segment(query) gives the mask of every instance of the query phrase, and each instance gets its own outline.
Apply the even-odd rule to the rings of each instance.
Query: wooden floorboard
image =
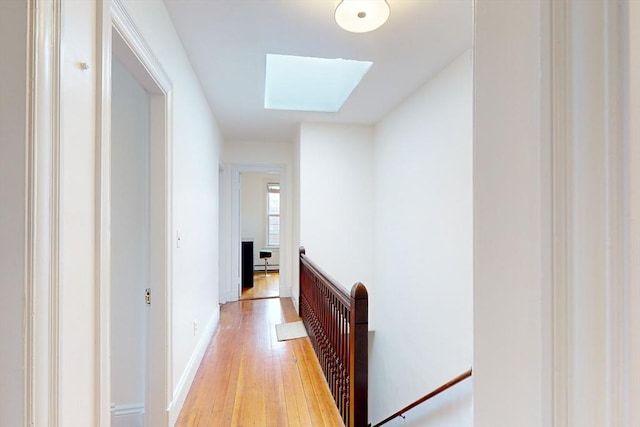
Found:
[[[177,422],[176,427],[239,427],[246,426],[335,427],[344,425],[341,419],[308,338],[277,342],[275,324],[299,320],[290,298],[246,300],[221,306],[220,324],[204,356]]]
[[[266,276],[264,272],[255,272],[253,280],[253,286],[250,288],[243,288],[240,297],[241,300],[250,299],[271,298],[279,296],[279,272],[269,272]]]

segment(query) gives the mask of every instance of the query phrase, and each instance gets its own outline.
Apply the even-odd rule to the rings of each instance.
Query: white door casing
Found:
[[[633,391],[633,365],[640,355],[628,345],[634,340],[633,317],[633,274],[627,274],[627,265],[638,265],[626,243],[632,223],[627,209],[632,209],[634,185],[626,181],[639,165],[624,154],[631,149],[631,137],[624,135],[625,117],[630,118],[625,98],[630,82],[624,80],[626,55],[635,54],[631,49],[625,52],[625,33],[633,27],[625,25],[625,2],[629,7],[633,1],[606,1],[580,2],[561,0],[551,3],[552,41],[552,83],[553,185],[553,341],[550,346],[553,356],[553,426],[560,427],[579,425],[630,426],[638,419],[637,408],[638,390]]]
[[[97,350],[98,358],[96,378],[96,426],[106,426],[110,424],[111,411],[110,390],[110,318],[111,314],[110,297],[110,237],[109,233],[110,215],[110,158],[111,60],[114,49],[127,68],[150,94],[150,248],[150,280],[153,298],[150,310],[149,353],[147,396],[145,415],[147,425],[168,426],[168,409],[172,398],[171,342],[172,238],[172,131],[172,84],[124,7],[118,0],[100,2],[99,15],[99,34],[101,50],[99,57],[98,102],[97,199],[97,219],[96,320]]]
[[[220,284],[227,283],[230,289],[221,289],[221,294],[226,293],[228,301],[237,301],[241,292],[240,263],[241,237],[240,174],[249,172],[260,173],[277,172],[280,178],[281,188],[281,210],[280,283],[279,294],[282,298],[291,296],[291,267],[293,251],[291,247],[289,232],[291,219],[288,208],[290,202],[288,190],[289,186],[285,165],[230,165],[230,205],[231,209],[230,220],[230,253],[229,262],[231,266],[230,272],[231,277]]]
[[[27,128],[27,203],[25,311],[25,423],[29,425],[45,425],[56,427],[60,424],[60,383],[59,379],[60,359],[60,323],[59,302],[60,290],[61,168],[61,110],[60,77],[61,73],[62,5],[60,0],[27,2],[29,18],[27,56],[29,80],[31,86],[28,96]]]

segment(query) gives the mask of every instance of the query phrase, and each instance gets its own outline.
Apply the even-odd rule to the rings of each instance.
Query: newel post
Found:
[[[350,360],[350,382],[349,386],[350,390],[350,403],[349,407],[350,415],[350,427],[366,427],[368,424],[368,293],[366,287],[361,283],[357,283],[351,288],[350,300],[351,304],[350,315],[350,331],[349,338]]]

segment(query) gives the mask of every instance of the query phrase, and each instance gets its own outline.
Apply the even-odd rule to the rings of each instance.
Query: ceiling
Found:
[[[391,10],[390,18],[382,27],[370,33],[356,34],[343,31],[334,21],[334,11],[339,0],[164,0],[226,141],[292,141],[301,121],[366,124],[374,124],[450,62],[472,45],[472,0],[388,0]],[[265,57],[267,53],[373,61],[373,66],[338,113],[317,113],[264,110]]]

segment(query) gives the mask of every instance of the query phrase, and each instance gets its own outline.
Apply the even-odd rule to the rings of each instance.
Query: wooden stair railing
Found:
[[[404,418],[403,414],[441,393],[462,381],[472,376],[472,369],[469,370],[437,388],[431,392],[409,405],[408,405],[382,421],[374,425],[373,427],[378,427],[398,417],[402,417]]]
[[[339,411],[347,427],[367,427],[368,421],[368,296],[366,287],[361,283],[357,283],[353,286],[349,295],[329,276],[306,256],[305,248],[301,246],[299,255],[300,273],[299,313],[302,318],[312,344]]]

